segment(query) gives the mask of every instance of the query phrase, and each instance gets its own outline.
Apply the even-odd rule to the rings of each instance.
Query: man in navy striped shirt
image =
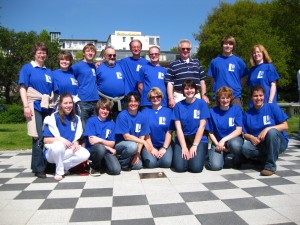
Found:
[[[171,63],[165,78],[165,82],[167,83],[167,91],[169,102],[169,108],[173,108],[176,103],[184,99],[185,99],[181,91],[182,83],[187,79],[193,79],[199,89],[201,86],[201,91],[202,99],[208,103],[209,103],[209,99],[206,95],[206,86],[205,81],[206,75],[198,59],[193,59],[189,56],[192,48],[190,40],[185,39],[179,40],[178,49],[180,55],[180,59],[176,60]],[[201,98],[199,92],[195,97]]]

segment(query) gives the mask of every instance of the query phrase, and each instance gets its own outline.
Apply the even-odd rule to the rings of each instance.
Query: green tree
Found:
[[[58,43],[54,43],[50,42],[50,36],[47,31],[42,31],[39,35],[35,32],[16,32],[0,26],[0,88],[4,87],[6,103],[9,104],[11,103],[10,93],[17,93],[18,91],[17,87],[18,77],[19,72],[22,66],[32,60],[31,50],[33,45],[36,41],[44,41],[47,45],[49,49],[48,60],[47,58],[46,65],[52,69],[57,68],[57,56],[59,51],[59,47]]]
[[[219,7],[214,8],[212,14],[209,15],[205,23],[200,26],[199,34],[194,34],[195,39],[200,42],[200,47],[198,48],[197,55],[201,60],[203,65],[207,70],[211,60],[221,53],[221,48],[220,43],[223,36],[230,35],[234,36],[237,41],[237,46],[234,53],[243,59],[249,68],[250,68],[249,60],[251,47],[256,44],[261,44],[265,46],[271,56],[274,65],[281,77],[278,84],[279,90],[288,87],[291,83],[291,74],[288,73],[288,64],[290,57],[291,49],[287,43],[282,42],[280,36],[270,25],[272,17],[271,11],[272,7],[272,3],[265,2],[261,3],[258,3],[252,0],[242,0],[232,4],[221,2]],[[243,99],[247,102],[248,98],[247,93],[247,88],[244,88]],[[207,90],[212,90],[210,84]]]

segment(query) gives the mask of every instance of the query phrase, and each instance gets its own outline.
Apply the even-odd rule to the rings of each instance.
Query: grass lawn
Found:
[[[19,124],[0,124],[0,150],[20,150],[31,149],[32,143],[32,138],[27,135],[27,130],[26,123],[23,123]]]
[[[0,150],[18,150],[31,149],[32,142],[32,138],[27,135],[27,132],[26,123],[23,123],[19,124],[0,124]],[[288,126],[289,124],[288,134],[299,136],[298,135],[299,118],[293,117],[288,119]]]

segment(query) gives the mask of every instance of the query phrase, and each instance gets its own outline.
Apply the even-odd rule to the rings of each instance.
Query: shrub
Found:
[[[21,123],[25,121],[26,121],[24,116],[23,113],[23,108],[21,105],[17,105],[13,104],[15,105],[6,105],[6,106],[3,111],[2,109],[0,112],[0,123],[4,124],[7,123]]]

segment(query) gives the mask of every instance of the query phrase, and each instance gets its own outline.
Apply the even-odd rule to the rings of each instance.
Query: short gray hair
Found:
[[[189,44],[192,49],[192,45],[190,41],[191,40],[185,39],[181,39],[178,43],[178,48],[180,48],[182,43],[189,43]]]

